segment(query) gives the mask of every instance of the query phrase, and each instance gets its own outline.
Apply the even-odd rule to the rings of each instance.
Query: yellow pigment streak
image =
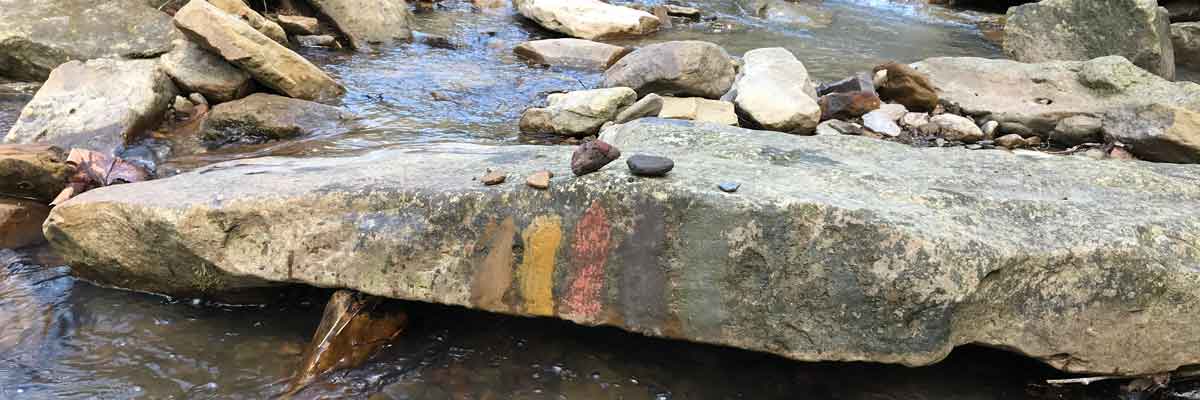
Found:
[[[561,220],[560,216],[541,216],[535,218],[533,222],[523,231],[522,236],[525,244],[524,249],[523,261],[518,270],[519,280],[524,302],[524,313],[541,316],[552,316],[554,312],[553,285],[553,278],[557,253],[562,239]]]

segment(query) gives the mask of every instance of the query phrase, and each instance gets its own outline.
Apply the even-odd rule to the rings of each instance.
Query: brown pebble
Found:
[[[501,171],[492,171],[483,176],[481,180],[484,185],[488,186],[501,184],[505,181],[507,177],[505,173]]]
[[[1120,160],[1134,160],[1137,158],[1130,152],[1122,147],[1115,147],[1110,151],[1109,156],[1110,158]]]
[[[529,176],[526,181],[527,185],[534,188],[539,189],[547,189],[550,183],[550,179],[553,177],[553,173],[546,171],[538,171]]]

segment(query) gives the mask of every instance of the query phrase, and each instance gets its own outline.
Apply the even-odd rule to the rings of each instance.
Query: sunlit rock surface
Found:
[[[567,171],[571,147],[432,144],[385,150],[347,158],[264,158],[219,164],[163,180],[109,187],[88,192],[54,209],[44,233],[80,276],[121,287],[182,295],[227,296],[285,281],[346,288],[382,296],[456,305],[509,314],[556,317],[587,325],[606,324],[649,335],[728,345],[803,360],[855,360],[922,365],[940,361],[954,346],[973,343],[1015,350],[1069,371],[1128,374],[1162,371],[1200,362],[1200,236],[1199,167],[958,149],[923,149],[855,136],[804,137],[690,122],[644,119],[607,129],[601,136],[627,154],[649,153],[671,157],[677,165],[667,178],[634,179],[620,162],[578,179]],[[544,169],[555,173],[549,190],[528,189],[519,179],[488,188],[474,179],[497,166],[516,178]],[[742,184],[736,194],[724,194],[715,187],[723,181]]]

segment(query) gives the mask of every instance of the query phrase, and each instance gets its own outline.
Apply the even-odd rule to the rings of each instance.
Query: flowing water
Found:
[[[1031,397],[1031,382],[1054,374],[1042,365],[1005,353],[978,349],[956,354],[939,366],[919,369],[865,364],[809,364],[729,349],[650,339],[609,329],[582,328],[558,321],[509,318],[447,307],[411,304],[413,325],[406,335],[364,368],[332,374],[300,393],[298,398],[473,399],[1015,399]],[[262,399],[281,394],[319,317],[325,292],[292,294],[276,306],[235,308],[99,288],[69,277],[69,267],[57,267],[53,255],[27,250],[28,260],[0,270],[0,399],[201,399]],[[406,45],[367,54],[311,49],[301,50],[350,89],[340,105],[362,116],[353,128],[286,142],[209,151],[196,147],[179,147],[163,174],[224,160],[261,155],[330,155],[414,143],[448,141],[506,144],[536,140],[518,136],[516,122],[522,109],[542,101],[547,93],[594,87],[601,73],[529,66],[512,55],[512,47],[523,41],[556,36],[519,18],[510,8],[481,11],[460,0],[447,0],[435,10],[415,15],[417,31],[447,38],[454,46]],[[703,10],[709,21],[682,22],[647,39],[619,43],[634,46],[665,40],[697,39],[719,43],[736,56],[752,48],[780,46],[790,49],[818,80],[834,80],[889,60],[908,62],[934,56],[999,56],[999,51],[976,26],[995,17],[883,0],[830,0],[814,3],[771,3],[773,20],[750,17],[757,5],[741,0],[683,2]],[[28,96],[0,97],[0,131],[5,131]]]

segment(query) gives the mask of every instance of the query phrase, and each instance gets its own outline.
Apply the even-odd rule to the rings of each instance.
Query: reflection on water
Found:
[[[1056,374],[1045,366],[1003,352],[975,349],[959,352],[938,366],[918,369],[872,364],[799,363],[745,351],[648,338],[608,328],[583,328],[563,321],[506,317],[451,307],[414,303],[408,305],[413,322],[410,331],[363,368],[330,374],[297,395],[298,399],[542,399],[885,399],[990,400],[1030,398],[1028,383]],[[100,288],[70,278],[67,268],[45,268],[23,261],[0,271],[0,399],[265,399],[281,394],[306,342],[316,327],[326,292],[293,298],[277,306],[229,308]]]

